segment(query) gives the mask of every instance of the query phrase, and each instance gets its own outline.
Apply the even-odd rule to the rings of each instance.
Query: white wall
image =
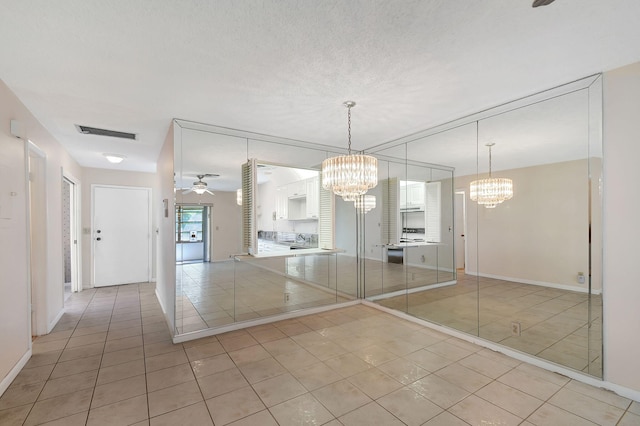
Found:
[[[158,193],[156,187],[156,174],[150,173],[136,172],[94,168],[83,168],[82,201],[82,265],[83,287],[88,288],[93,287],[93,264],[91,256],[91,250],[93,231],[91,227],[92,184],[98,184],[152,188],[152,194],[151,198],[152,205],[152,230],[157,229],[156,218],[153,212],[154,208],[158,208],[157,204],[158,200]],[[152,280],[156,280],[156,233],[152,231],[152,255],[151,274]]]
[[[456,177],[455,188],[464,188],[467,195],[467,271],[471,274],[478,272],[482,275],[533,283],[571,287],[583,291],[587,291],[587,285],[577,283],[577,272],[588,273],[588,165],[586,160],[574,161],[500,171],[493,176],[511,178],[514,183],[514,197],[492,209],[487,209],[470,200],[468,188],[471,180],[476,180],[475,176]]]
[[[157,161],[157,171],[155,177],[155,185],[158,195],[153,204],[153,210],[156,226],[156,251],[158,255],[156,289],[157,296],[171,331],[175,330],[176,257],[175,248],[175,216],[174,193],[174,141],[175,135],[174,126],[172,122]]]
[[[10,214],[0,213],[8,218],[0,218],[0,340],[2,347],[0,351],[0,395],[29,354],[31,340],[30,335],[28,262],[27,193],[25,151],[25,141],[30,138],[46,155],[46,176],[47,210],[35,212],[46,216],[46,258],[36,260],[46,265],[46,279],[42,287],[34,289],[37,293],[46,295],[44,303],[35,307],[43,321],[45,329],[36,331],[41,334],[48,333],[63,312],[63,293],[62,188],[62,168],[80,179],[83,171],[61,146],[40,124],[4,83],[0,81],[0,179],[0,204],[3,211],[5,206],[10,205]],[[13,118],[23,124],[25,139],[17,139],[10,134],[10,122]]]
[[[604,74],[604,241],[604,364],[605,380],[640,392],[640,340],[637,335],[640,328],[640,282],[636,268],[639,258],[640,229],[637,225],[640,212],[640,199],[637,188],[640,178],[640,62]]]

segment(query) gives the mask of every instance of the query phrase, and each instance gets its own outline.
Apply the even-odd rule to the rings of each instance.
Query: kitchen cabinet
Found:
[[[287,192],[289,198],[295,198],[304,197],[306,194],[306,183],[304,179],[299,181],[293,182],[287,185]]]
[[[309,219],[317,219],[319,216],[319,195],[320,191],[319,186],[319,177],[313,177],[305,180],[306,188],[306,217]]]
[[[400,201],[399,205],[401,210],[409,209],[418,210],[424,210],[425,202],[425,182],[416,182],[406,181],[405,184],[400,186]]]
[[[276,215],[278,219],[288,219],[288,204],[289,198],[286,185],[277,189],[276,202]]]

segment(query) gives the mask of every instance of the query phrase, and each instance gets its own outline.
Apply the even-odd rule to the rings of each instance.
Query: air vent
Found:
[[[77,129],[80,133],[85,134],[104,136],[134,140],[137,140],[137,135],[134,133],[123,132],[98,128],[80,125],[75,125]]]

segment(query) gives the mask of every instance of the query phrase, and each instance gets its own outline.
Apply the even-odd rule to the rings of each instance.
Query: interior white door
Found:
[[[92,228],[93,238],[94,286],[98,287],[149,281],[151,239],[150,220],[150,203],[151,193],[149,188],[102,186],[94,185],[93,190],[93,221]]]

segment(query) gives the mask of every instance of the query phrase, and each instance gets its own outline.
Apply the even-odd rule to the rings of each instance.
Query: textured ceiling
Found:
[[[143,1],[117,0],[3,0],[0,5],[0,77],[83,166],[151,171],[173,117],[313,142],[344,147],[346,136],[345,99],[359,103],[353,111],[353,143],[355,150],[373,146],[539,90],[640,60],[640,2],[636,0],[559,0],[548,6],[532,9],[530,0],[318,1],[289,0]],[[137,133],[140,140],[132,142],[78,134],[74,123]],[[121,153],[129,157],[120,166],[109,166],[102,156],[103,152]]]

